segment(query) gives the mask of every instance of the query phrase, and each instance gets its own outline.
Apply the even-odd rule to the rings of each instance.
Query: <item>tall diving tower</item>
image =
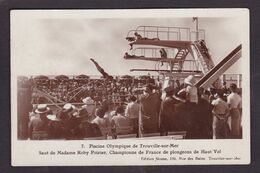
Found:
[[[133,49],[130,54],[128,53],[125,54],[124,58],[128,60],[135,60],[158,61],[165,62],[169,64],[169,68],[166,70],[161,70],[170,73],[186,73],[187,75],[190,73],[199,73],[206,74],[210,69],[214,67],[214,64],[210,55],[207,47],[205,43],[205,31],[201,29],[197,32],[189,30],[191,28],[175,27],[149,26],[139,26],[134,30],[130,30],[128,33],[126,38]],[[160,53],[160,49],[164,49],[168,56],[163,57]],[[190,55],[193,59],[186,59]],[[188,63],[190,65],[186,65],[186,70],[184,65]],[[197,35],[199,40],[195,40]],[[188,67],[194,67],[190,69]]]
[[[165,63],[169,65],[168,69],[164,70],[160,70],[138,69],[133,69],[130,71],[153,71],[164,72],[165,76],[170,77],[178,76],[181,77],[185,77],[191,74],[195,74],[201,78],[196,84],[197,87],[202,87],[206,89],[212,85],[220,76],[242,56],[242,45],[237,46],[236,48],[219,63],[215,66],[206,44],[205,41],[205,30],[201,29],[197,29],[197,31],[191,31],[190,28],[176,27],[150,26],[139,26],[134,30],[130,30],[127,35],[126,39],[130,42],[129,44],[133,49],[131,54],[125,52],[124,58],[128,60],[136,60],[155,61]],[[159,52],[163,49],[165,53],[166,52],[164,56]],[[193,58],[189,59],[187,58],[188,56]]]

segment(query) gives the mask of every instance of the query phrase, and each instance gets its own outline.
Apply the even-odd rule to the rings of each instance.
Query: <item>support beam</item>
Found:
[[[213,68],[204,76],[195,84],[198,87],[202,87],[205,89],[206,89],[215,81],[231,66],[241,57],[242,53],[242,45],[240,45],[237,47],[229,54],[219,63]]]

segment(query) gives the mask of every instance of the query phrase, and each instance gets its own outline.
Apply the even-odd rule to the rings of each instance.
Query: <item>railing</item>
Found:
[[[160,50],[162,48],[153,48],[143,47],[140,47],[133,49],[132,53],[134,53],[132,54],[138,56],[151,57],[155,57],[159,58],[161,57]],[[170,48],[164,48],[167,54],[167,57],[170,58],[174,58],[174,57],[176,53],[174,49]]]
[[[193,54],[195,61],[196,59],[198,63],[197,63],[199,68],[202,70],[203,74],[206,74],[210,68],[209,67],[209,61],[205,59],[204,58],[203,56],[197,47],[196,44],[194,44],[191,46],[193,53],[192,51],[192,56]]]
[[[134,37],[134,33],[136,32],[145,38],[158,38],[161,40],[189,41],[195,41],[197,33],[198,33],[199,38],[197,39],[205,39],[205,30],[201,29],[200,29],[197,31],[191,31],[190,28],[180,27],[175,27],[157,26],[139,26],[134,30],[130,30],[127,35],[127,37]]]

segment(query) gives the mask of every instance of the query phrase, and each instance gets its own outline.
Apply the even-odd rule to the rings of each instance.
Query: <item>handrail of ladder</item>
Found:
[[[227,62],[233,57],[240,51],[241,51],[242,47],[242,44],[241,44],[238,46],[231,52],[220,62],[205,75],[194,85],[198,87],[199,87],[204,83],[211,77],[214,75],[217,70],[218,70]]]
[[[201,57],[203,57],[203,56],[200,51],[196,44],[193,44],[193,46],[195,49],[197,53],[198,57],[198,62],[200,62],[200,65],[204,74],[206,74],[207,73],[209,69],[207,65],[207,69],[205,71],[204,64],[201,62],[204,61],[205,63],[205,59]]]
[[[195,41],[194,45],[201,56],[204,57],[203,54],[201,53],[202,51],[201,47],[198,45],[197,46],[198,42],[196,43]],[[208,68],[209,68],[209,71],[211,69],[210,66],[213,64],[214,65],[213,61],[211,59],[211,55],[210,58],[209,56],[207,61],[206,59],[207,63],[208,64],[209,64]],[[204,62],[205,60],[203,57]],[[210,64],[210,63],[211,63],[211,64]]]

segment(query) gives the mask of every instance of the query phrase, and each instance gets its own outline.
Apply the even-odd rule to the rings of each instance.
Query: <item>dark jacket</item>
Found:
[[[143,122],[144,132],[147,133],[157,132],[158,131],[159,121],[159,117],[160,105],[161,101],[158,93],[152,93],[148,95],[142,95],[140,99],[141,111],[143,116]]]
[[[176,123],[175,108],[175,104],[179,103],[178,102],[177,100],[172,97],[166,97],[165,100],[162,101],[160,111],[160,116],[159,114],[160,120],[160,131],[163,132],[171,131],[172,130],[176,130]]]
[[[91,137],[98,137],[102,136],[101,130],[100,129],[98,125],[94,123],[91,123],[87,121],[82,121],[79,126],[79,138],[81,139]]]
[[[40,140],[44,139],[48,139],[49,127],[49,120],[44,116],[36,116],[36,117],[32,119],[29,123],[28,131],[29,135],[29,138],[34,140],[35,139]]]

